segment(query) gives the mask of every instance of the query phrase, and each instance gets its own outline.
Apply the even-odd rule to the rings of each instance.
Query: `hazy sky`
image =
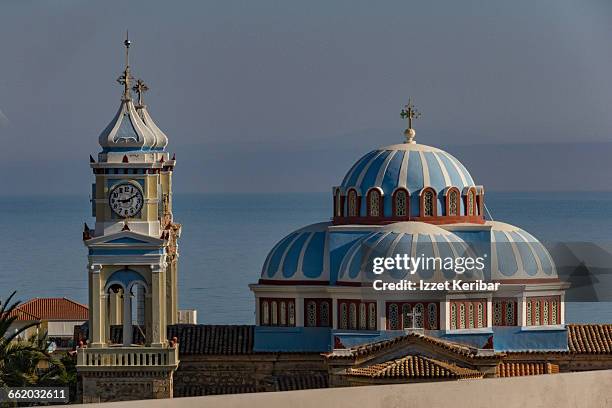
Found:
[[[416,123],[417,141],[445,148],[465,163],[478,183],[491,190],[611,189],[612,153],[612,4],[609,0],[401,1],[163,1],[0,1],[0,139],[2,143],[1,176],[6,186],[0,194],[72,192],[87,194],[92,178],[87,155],[98,153],[97,137],[118,108],[121,91],[115,80],[123,69],[123,36],[128,27],[132,41],[132,68],[151,88],[145,99],[155,120],[170,138],[169,151],[177,153],[176,191],[330,191],[359,156],[378,146],[401,142],[405,125],[398,113],[410,95],[423,115]]]

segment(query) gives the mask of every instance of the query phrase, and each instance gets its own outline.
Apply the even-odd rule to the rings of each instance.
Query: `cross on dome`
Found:
[[[412,127],[412,120],[420,117],[422,115],[416,109],[410,98],[409,99],[408,104],[404,106],[400,114],[401,118],[408,120],[408,128],[403,132],[406,137],[406,143],[414,143],[414,138],[416,134],[415,130]]]

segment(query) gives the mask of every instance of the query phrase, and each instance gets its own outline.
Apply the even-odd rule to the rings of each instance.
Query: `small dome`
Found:
[[[537,239],[527,232],[515,226],[501,222],[487,221],[486,225],[491,226],[491,276],[493,280],[508,280],[519,279],[523,280],[536,279],[554,279],[558,277],[556,271],[555,265],[547,249]]]
[[[321,281],[328,282],[330,274],[326,255],[328,236],[328,228],[332,223],[323,222],[305,227],[291,233],[278,242],[268,255],[264,264],[261,275],[261,281]]]
[[[166,147],[168,143],[168,139],[164,132],[159,129],[159,128],[152,119],[145,104],[144,106],[138,106],[137,110],[140,116],[144,123],[149,129],[155,137],[155,142],[152,148],[158,150],[162,150]]]
[[[157,142],[157,137],[145,123],[144,123],[131,100],[123,100],[117,113],[113,119],[109,124],[102,132],[99,137],[99,143],[105,152],[112,151],[125,151],[136,150],[140,151],[155,150]]]
[[[445,271],[438,267],[424,268],[419,268],[413,276],[406,270],[391,270],[378,275],[373,272],[373,258],[378,257],[393,257],[406,254],[412,258],[423,257],[455,258],[465,256],[476,257],[471,248],[456,235],[449,231],[430,224],[419,222],[398,222],[383,227],[354,243],[343,258],[338,275],[338,284],[353,285],[357,284],[368,285],[376,279],[391,281],[404,279],[413,280],[422,279],[429,282],[441,282],[454,278],[470,280],[477,279],[483,279],[483,273],[474,271],[458,274],[452,271]]]
[[[418,215],[418,193],[425,187],[433,187],[441,201],[444,191],[449,187],[456,187],[462,192],[468,187],[475,187],[475,183],[466,168],[454,157],[448,153],[435,147],[414,143],[403,143],[380,148],[369,152],[357,161],[343,179],[341,187],[344,194],[349,188],[355,188],[360,195],[364,196],[372,188],[379,188],[385,196],[391,197],[395,190],[399,188],[405,188],[411,195],[411,215]],[[391,200],[385,200],[384,213],[387,216],[391,215]],[[364,201],[361,206],[366,206]],[[364,208],[361,213],[366,213]]]

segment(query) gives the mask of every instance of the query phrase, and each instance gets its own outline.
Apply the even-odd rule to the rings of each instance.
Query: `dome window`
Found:
[[[449,192],[447,196],[447,215],[450,216],[458,216],[459,214],[459,194],[458,189],[454,188],[449,191]]]
[[[421,214],[426,217],[435,216],[436,210],[436,200],[434,191],[430,188],[427,188],[422,194],[422,209]]]
[[[466,201],[466,215],[468,216],[472,216],[476,215],[476,204],[475,191],[472,189],[470,189],[467,194]]]
[[[348,199],[347,210],[349,218],[350,217],[354,217],[359,216],[359,207],[358,198],[356,190],[353,189],[349,190],[347,197]]]
[[[372,189],[368,194],[368,206],[367,210],[368,216],[375,217],[381,216],[382,198],[380,191],[376,189]]]
[[[395,192],[393,200],[393,205],[394,215],[400,217],[404,217],[408,215],[408,193],[405,189],[400,189]]]
[[[343,215],[343,210],[341,193],[340,189],[336,189],[335,196],[334,205],[335,203],[335,216],[338,217],[342,217]]]

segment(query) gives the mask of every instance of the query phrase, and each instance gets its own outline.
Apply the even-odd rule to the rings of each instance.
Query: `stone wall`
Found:
[[[601,371],[508,378],[498,378],[437,383],[386,385],[287,392],[214,396],[148,401],[147,408],[284,408],[319,408],[323,407],[346,408],[364,407],[373,408],[402,408],[408,406],[412,408],[446,407],[461,408],[481,408],[499,407],[510,408],[543,407],[568,408],[581,407],[612,407],[612,370]],[[142,406],[141,402],[132,401],[105,404],[102,408],[134,408]]]
[[[179,397],[218,394],[276,391],[317,388],[327,387],[327,370],[323,358],[317,353],[300,354],[280,353],[256,353],[240,355],[182,355],[179,367],[174,376],[174,396]]]
[[[173,398],[173,371],[111,370],[102,369],[97,371],[80,372],[78,392],[80,394],[78,399],[85,403],[94,403],[101,402],[169,398]]]

